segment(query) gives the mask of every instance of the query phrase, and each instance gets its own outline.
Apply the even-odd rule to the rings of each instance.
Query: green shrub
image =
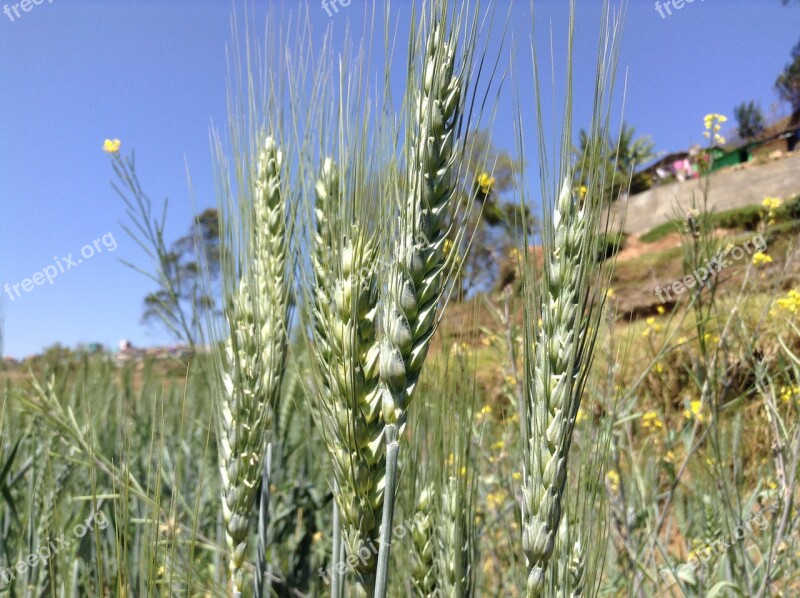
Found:
[[[682,223],[677,220],[672,220],[655,227],[640,237],[640,241],[647,243],[653,243],[662,239],[671,233],[680,232],[682,229]]]
[[[628,235],[620,232],[621,233],[608,233],[600,235],[600,238],[598,244],[598,259],[601,261],[611,258],[623,248],[627,239]]]
[[[763,219],[764,211],[760,205],[754,205],[725,211],[714,215],[713,220],[716,228],[735,229],[750,231],[756,230]]]

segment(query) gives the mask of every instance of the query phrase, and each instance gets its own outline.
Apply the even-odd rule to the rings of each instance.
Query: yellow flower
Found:
[[[116,154],[119,152],[121,145],[121,141],[118,139],[110,140],[112,139],[105,139],[104,143],[102,148],[104,152],[111,154]]]
[[[619,491],[620,477],[617,471],[613,470],[609,470],[606,475],[606,480],[613,492]]]
[[[663,428],[663,423],[660,418],[658,414],[654,411],[649,411],[644,413],[642,417],[642,424],[645,429],[654,429]]]
[[[691,419],[696,418],[698,421],[703,422],[707,420],[707,416],[703,412],[702,402],[699,400],[691,400],[690,403],[690,408],[683,411],[683,415],[685,419]]]
[[[501,488],[496,492],[491,492],[487,494],[486,501],[488,508],[494,510],[502,506],[505,500],[506,496],[503,490]]]
[[[674,452],[670,450],[671,451],[667,451],[664,457],[665,462],[670,463],[674,463],[675,457]]]
[[[659,333],[663,330],[662,326],[656,322],[655,317],[650,316],[646,320],[647,328],[643,329],[642,336],[645,337],[649,336],[651,332]]]
[[[776,301],[776,307],[773,311],[773,315],[776,315],[780,312],[787,312],[792,315],[796,315],[800,314],[800,292],[794,289],[789,291],[785,297],[781,298]]]
[[[586,419],[586,415],[584,409],[580,406],[576,416],[575,424],[579,424]]]
[[[512,475],[512,479],[516,481],[518,481],[522,479],[522,474],[519,472],[513,472]]]
[[[477,178],[477,183],[480,190],[482,194],[487,195],[491,192],[493,186],[496,181],[496,179],[485,172],[480,174]]]
[[[710,113],[712,114],[707,114],[704,118],[704,124],[706,129],[710,130],[719,124],[727,122],[727,118],[723,115],[715,113]]]
[[[770,255],[766,254],[762,252],[758,252],[753,255],[752,262],[753,266],[757,267],[763,265],[768,264],[774,262]]]
[[[663,315],[664,314],[666,310],[665,309],[662,305],[658,305],[660,306],[657,306],[657,312],[659,315]]]
[[[607,291],[607,297],[610,298],[614,297],[615,296],[615,292],[613,288],[609,287]]]
[[[661,375],[664,371],[664,366],[660,363],[656,363],[653,368],[656,373]]]
[[[588,189],[586,185],[581,185],[579,189],[579,197],[582,201],[586,196],[588,192]]]
[[[486,416],[491,414],[492,410],[490,406],[486,405],[478,412],[474,415],[476,422],[480,422],[484,420]]]
[[[496,450],[502,450],[504,447],[504,441],[500,440],[492,444],[492,448]]]
[[[767,209],[768,212],[771,212],[776,209],[782,205],[782,199],[775,197],[766,197],[762,202],[762,206]]]
[[[800,386],[783,386],[780,391],[779,398],[784,402],[789,403],[800,398]]]
[[[321,541],[323,537],[323,535],[322,531],[318,531],[313,534],[312,539],[312,543],[316,544],[317,543]]]

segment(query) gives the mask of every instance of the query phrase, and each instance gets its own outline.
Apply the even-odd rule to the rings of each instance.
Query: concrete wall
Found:
[[[718,212],[749,205],[760,204],[766,196],[788,199],[800,193],[800,152],[796,152],[762,164],[750,164],[743,168],[735,167],[722,170],[711,175],[709,207]],[[689,207],[693,193],[701,204],[703,192],[701,179],[657,187],[628,198],[624,229],[625,233],[642,234],[658,225],[675,218],[677,209],[682,216]],[[620,220],[622,204],[614,208],[614,220]]]

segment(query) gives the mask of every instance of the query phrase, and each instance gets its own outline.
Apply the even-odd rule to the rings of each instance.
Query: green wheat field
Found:
[[[613,202],[636,183],[634,157],[609,150],[607,142],[620,119],[616,101],[624,91],[617,65],[626,5],[602,11],[593,96],[578,96],[572,88],[573,44],[575,13],[564,27],[569,43],[557,68],[567,84],[554,87],[550,59],[508,39],[499,50],[485,43],[487,26],[503,31],[505,15],[490,2],[418,2],[408,39],[391,40],[392,23],[374,22],[372,44],[388,47],[407,70],[406,89],[391,91],[373,69],[368,42],[348,38],[344,56],[327,41],[310,50],[306,21],[249,23],[231,30],[228,121],[213,132],[217,209],[198,215],[190,241],[193,269],[180,272],[163,228],[162,209],[140,185],[132,150],[118,140],[105,140],[110,176],[128,215],[127,231],[154,259],[139,266],[158,286],[146,307],[187,349],[179,355],[150,355],[125,361],[105,352],[53,348],[39,357],[0,369],[0,597],[116,596],[555,597],[590,596],[800,596],[800,543],[797,488],[800,463],[800,273],[796,243],[800,229],[800,197],[765,198],[762,205],[721,213],[710,209],[711,168],[700,169],[693,204],[650,236],[676,240],[672,247],[630,255]],[[500,93],[515,98],[516,159],[486,148]],[[489,224],[499,222],[503,246],[502,281],[473,291],[486,270]],[[542,126],[541,97],[554,94],[560,103],[556,134]],[[713,149],[727,116],[711,113],[696,125]],[[515,201],[505,206],[491,200],[499,188],[511,189]],[[532,67],[532,80],[514,77],[516,62]],[[530,35],[546,35],[551,24],[533,20]],[[649,299],[626,308],[637,288]],[[573,123],[573,113],[590,114],[590,122]],[[572,146],[582,124],[581,148]]]

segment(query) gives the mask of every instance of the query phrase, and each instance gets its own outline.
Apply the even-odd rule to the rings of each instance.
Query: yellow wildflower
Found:
[[[675,459],[674,451],[668,450],[664,456],[664,461],[668,463],[674,463]]]
[[[786,296],[781,298],[776,301],[776,307],[773,311],[774,316],[779,312],[787,312],[792,315],[796,315],[800,314],[800,291],[795,290],[793,289],[788,292]]]
[[[613,288],[609,287],[607,291],[607,297],[610,298],[614,297],[615,296],[615,292]]]
[[[657,312],[659,315],[663,315],[664,314],[666,310],[665,309],[662,305],[658,305],[660,306],[657,306]]]
[[[582,201],[586,196],[588,192],[588,189],[586,185],[581,185],[579,189],[579,197]]]
[[[704,120],[705,128],[709,130],[714,128],[714,126],[719,124],[727,122],[728,118],[723,115],[715,113],[705,115]]]
[[[504,447],[504,441],[500,440],[491,445],[494,450],[502,450]]]
[[[121,145],[121,141],[118,139],[105,139],[104,143],[102,148],[104,152],[111,154],[116,154],[119,152]]]
[[[707,420],[707,417],[703,410],[702,402],[699,400],[691,400],[689,409],[684,410],[683,414],[684,418],[689,419],[696,419],[702,423]]]
[[[642,417],[642,424],[645,429],[654,429],[663,428],[663,423],[660,418],[658,414],[654,411],[649,411],[644,413]]]
[[[580,406],[579,409],[576,415],[576,421],[575,419],[576,424],[579,424],[586,419],[586,415],[584,409]]]
[[[792,402],[800,398],[800,386],[784,386],[781,387],[779,396],[782,401],[788,403]]]
[[[502,506],[505,501],[506,496],[504,491],[502,489],[498,489],[498,491],[487,494],[486,501],[488,508],[494,510]]]
[[[518,481],[522,479],[522,474],[519,472],[513,472],[512,475],[512,479],[516,481]]]
[[[762,265],[768,264],[774,262],[770,255],[766,254],[762,252],[757,252],[753,255],[752,262],[753,266],[758,267]]]
[[[612,491],[616,492],[619,490],[620,480],[620,476],[616,470],[609,470],[606,475],[606,480]]]
[[[477,178],[477,183],[480,190],[483,195],[488,195],[491,191],[496,179],[485,172],[482,172]]]
[[[762,206],[769,212],[773,211],[782,205],[782,199],[775,197],[766,197],[762,202]]]

